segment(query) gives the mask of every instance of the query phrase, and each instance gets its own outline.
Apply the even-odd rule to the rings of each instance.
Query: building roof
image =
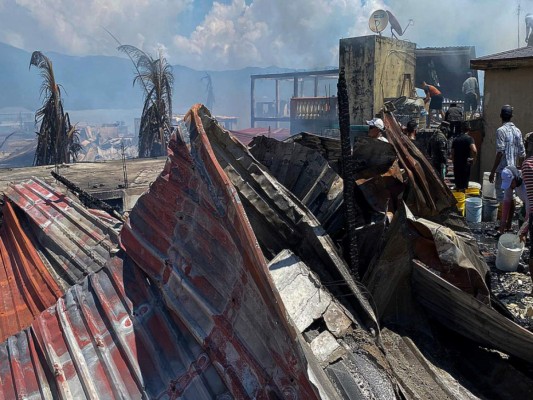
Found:
[[[58,173],[88,192],[114,190],[124,184],[123,164],[121,160],[111,160],[113,161],[93,162],[82,162],[60,165]],[[129,185],[129,189],[146,189],[151,182],[158,176],[166,161],[166,157],[157,157],[159,158],[126,159],[126,166]],[[50,172],[55,170],[53,164],[44,166],[13,168],[0,168],[0,192],[4,192],[11,182],[19,182],[30,177],[36,177],[49,184],[55,183],[55,179],[52,177]]]
[[[460,55],[465,54],[469,55],[473,53],[475,57],[475,46],[448,46],[446,47],[435,47],[415,48],[415,56],[441,55],[444,53],[448,55]]]
[[[480,70],[514,68],[525,67],[529,67],[533,66],[533,46],[527,46],[498,53],[477,58],[471,61],[471,68]]]

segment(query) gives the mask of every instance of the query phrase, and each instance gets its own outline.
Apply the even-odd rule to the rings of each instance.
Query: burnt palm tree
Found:
[[[172,94],[173,80],[172,69],[160,51],[158,58],[154,58],[137,48],[129,45],[120,45],[117,50],[125,52],[135,65],[136,73],[133,84],[139,82],[144,88],[144,104],[141,118],[138,149],[140,158],[160,156],[165,155],[167,146],[172,130],[171,126],[172,110]]]
[[[42,107],[37,110],[35,117],[36,122],[40,122],[40,128],[38,133],[38,142],[34,160],[34,166],[54,164],[70,163],[71,159],[75,161],[78,153],[81,149],[76,128],[71,125],[68,113],[64,113],[60,90],[60,86],[56,82],[51,60],[39,51],[35,51],[32,55],[29,67],[34,66],[40,69],[40,73],[43,79],[40,92],[43,103]]]

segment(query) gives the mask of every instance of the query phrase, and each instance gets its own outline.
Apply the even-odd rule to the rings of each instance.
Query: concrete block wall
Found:
[[[340,39],[340,53],[339,68],[345,68],[350,107],[350,122],[354,125],[360,125],[375,115],[383,107],[384,99],[398,97],[402,95],[401,91],[404,74],[410,74],[414,85],[415,71],[415,57],[414,52],[417,45],[413,43],[375,35],[359,37]]]
[[[532,105],[533,101],[533,67],[526,68],[522,67],[520,68],[504,69],[490,69],[485,72],[484,85],[484,108],[483,115],[485,136],[483,142],[481,152],[481,173],[490,171],[493,164],[496,152],[496,129],[501,126],[500,112],[503,104],[510,104],[514,107],[512,121],[521,130],[523,135],[529,132],[533,131],[533,109]]]

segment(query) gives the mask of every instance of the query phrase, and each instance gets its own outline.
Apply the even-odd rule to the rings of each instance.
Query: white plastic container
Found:
[[[466,199],[466,221],[471,222],[481,222],[482,218],[482,199],[478,197],[471,197]]]
[[[496,198],[495,186],[494,183],[490,183],[489,179],[490,175],[490,172],[484,172],[483,178],[482,193],[483,197],[490,198]]]
[[[516,271],[522,253],[524,248],[524,243],[520,241],[519,237],[517,235],[508,233],[500,236],[498,243],[498,250],[496,258],[496,267],[503,271]]]

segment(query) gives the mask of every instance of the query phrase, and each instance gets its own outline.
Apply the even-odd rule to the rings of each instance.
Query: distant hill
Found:
[[[63,87],[62,92],[64,100],[65,111],[111,109],[142,109],[142,95],[141,88],[137,86],[133,87],[134,70],[130,60],[121,57],[97,56],[76,57],[51,52],[45,54],[52,60],[57,81]],[[0,107],[23,107],[33,111],[40,106],[40,90],[41,78],[37,69],[28,70],[31,53],[0,42]],[[239,127],[248,127],[250,123],[250,75],[295,71],[276,67],[262,68],[251,67],[238,70],[220,71],[208,71],[211,75],[216,100],[213,110],[213,114],[237,116],[240,120]],[[175,79],[173,112],[184,114],[194,103],[206,101],[206,84],[201,80],[206,71],[199,71],[176,64],[173,68]],[[264,87],[258,88],[258,97],[267,96],[273,99],[273,84],[272,88]],[[127,120],[128,125],[133,123]]]

